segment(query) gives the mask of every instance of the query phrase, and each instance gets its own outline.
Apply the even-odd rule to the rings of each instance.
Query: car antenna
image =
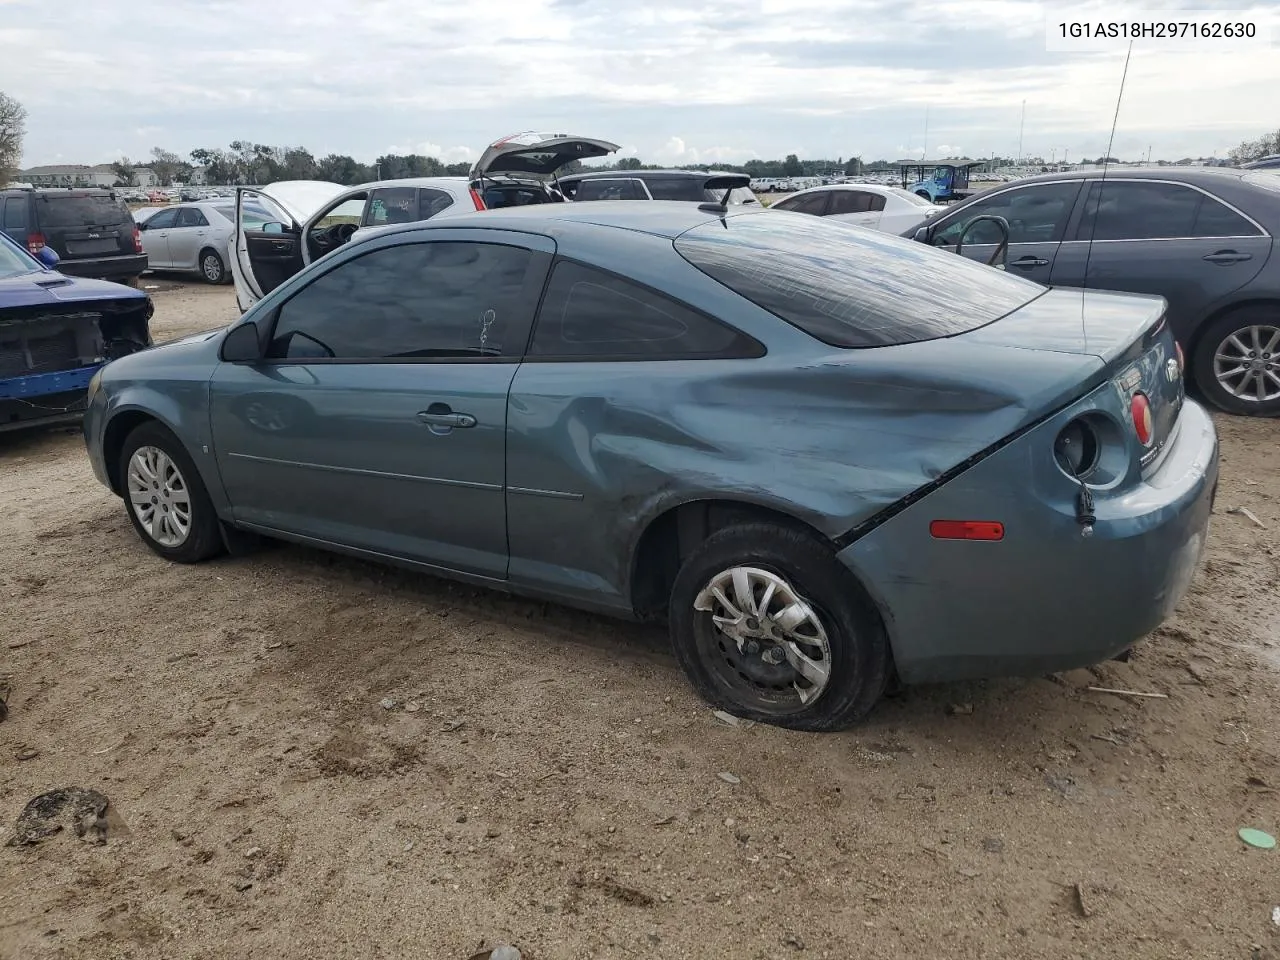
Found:
[[[1112,159],[1112,153],[1122,99],[1134,42],[1130,39],[1123,69],[1107,150],[1103,158],[1103,168],[1098,191],[1098,200],[1093,211],[1081,285],[1081,326],[1086,354],[1088,350],[1087,337],[1087,326],[1085,317],[1088,274],[1097,221],[1100,212],[1107,173]],[[1096,519],[1093,496],[1085,480],[1073,470],[1079,486],[1076,504],[1076,519],[1083,537],[1087,538],[1092,536]],[[1086,206],[1089,197],[1086,193]]]
[[[1112,158],[1112,153],[1121,105],[1133,48],[1133,41],[1131,37],[1127,50],[1106,154],[1103,158],[1102,173],[1099,183],[1098,200],[1093,211],[1081,285],[1082,294],[1081,301],[1081,321],[1086,353],[1088,349],[1087,340],[1087,327],[1085,323],[1085,294],[1087,290],[1088,275],[1098,216],[1100,212],[1105,184]],[[1086,193],[1086,208],[1089,197]]]

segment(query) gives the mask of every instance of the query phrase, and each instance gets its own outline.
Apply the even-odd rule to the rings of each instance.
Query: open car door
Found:
[[[303,268],[305,236],[303,226],[320,207],[345,189],[342,185],[321,181],[283,181],[261,187],[237,187],[234,230],[231,241],[230,261],[238,305],[243,312]]]

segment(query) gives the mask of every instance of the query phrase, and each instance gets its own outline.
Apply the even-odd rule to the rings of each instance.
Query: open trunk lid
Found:
[[[619,150],[619,145],[606,141],[565,134],[526,132],[506,137],[489,145],[469,173],[469,179],[473,181],[483,176],[501,173],[510,174],[517,173],[550,175],[573,161],[601,157]]]
[[[65,193],[53,192],[36,194],[36,221],[46,244],[58,254],[60,259],[71,260],[121,255],[132,255],[136,253],[134,221],[126,205],[109,192],[69,191]]]

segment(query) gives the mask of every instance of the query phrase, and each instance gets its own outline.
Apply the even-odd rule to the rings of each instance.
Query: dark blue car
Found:
[[[86,407],[89,382],[104,363],[151,345],[149,322],[154,307],[145,292],[110,281],[68,277],[54,269],[59,257],[47,246],[35,257],[0,233],[0,431],[78,420]]]

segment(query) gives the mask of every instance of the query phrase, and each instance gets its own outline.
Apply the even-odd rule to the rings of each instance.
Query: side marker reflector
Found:
[[[930,526],[930,535],[937,539],[1000,541],[1004,535],[1004,527],[1002,523],[993,521],[934,520]]]

